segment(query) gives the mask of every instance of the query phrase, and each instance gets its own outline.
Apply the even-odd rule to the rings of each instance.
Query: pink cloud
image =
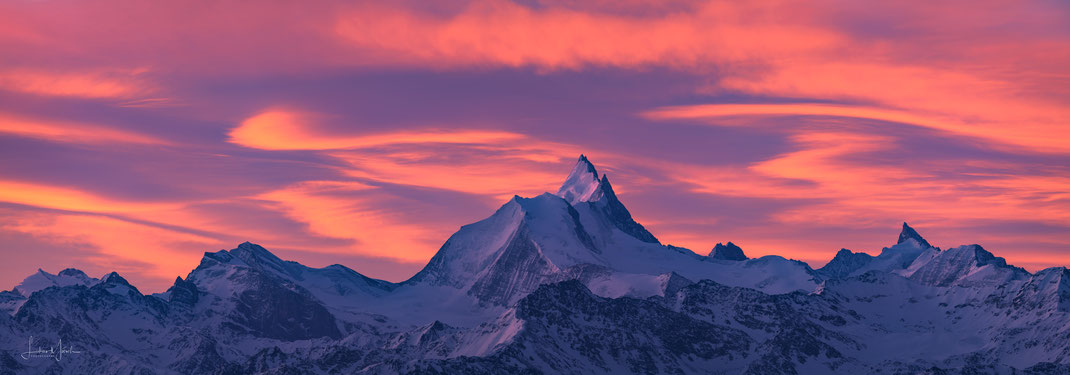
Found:
[[[121,144],[166,145],[171,142],[149,135],[136,133],[96,124],[87,124],[68,121],[60,121],[22,116],[0,112],[0,133],[12,134],[18,136],[43,139],[57,142],[91,144]]]
[[[255,198],[270,202],[287,215],[307,225],[309,230],[318,235],[355,241],[355,245],[335,251],[349,253],[353,252],[371,256],[390,258],[410,262],[428,260],[443,242],[443,234],[378,204],[382,197],[371,197],[352,194],[377,188],[355,182],[321,181],[308,181],[261,194]]]
[[[52,72],[30,69],[13,69],[5,71],[0,71],[0,90],[5,90],[37,95],[90,98],[114,98],[123,99],[150,93],[152,91],[147,84],[137,77],[138,72],[69,72],[65,71],[57,72]]]
[[[457,13],[446,17],[425,15],[398,8],[362,7],[339,18],[335,28],[337,34],[356,47],[369,50],[376,56],[391,56],[402,61],[441,67],[489,64],[511,66],[533,66],[552,69],[575,69],[587,66],[621,66],[625,67],[664,66],[705,69],[703,64],[737,62],[783,56],[804,51],[827,48],[840,42],[841,36],[835,32],[793,21],[808,12],[800,7],[778,13],[774,4],[752,4],[713,2],[701,6],[693,13],[672,13],[649,17],[640,17],[588,12],[560,7],[549,7],[537,10],[506,1],[476,1]]]

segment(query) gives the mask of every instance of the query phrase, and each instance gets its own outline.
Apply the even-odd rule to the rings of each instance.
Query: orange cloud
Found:
[[[487,158],[455,159],[450,160],[436,159],[434,153],[423,152],[371,153],[347,153],[337,152],[331,154],[351,165],[342,172],[350,176],[395,184],[429,187],[481,195],[493,198],[496,203],[504,202],[516,194],[532,196],[549,191],[556,191],[561,179],[561,172],[554,169],[564,159],[531,161],[520,157],[504,157],[498,161]],[[562,153],[570,156],[565,158],[571,159],[571,153]]]
[[[104,197],[81,190],[29,183],[0,180],[0,202],[66,211],[59,213],[24,210],[0,229],[30,234],[44,241],[70,246],[88,246],[91,250],[84,253],[85,257],[52,267],[69,267],[88,262],[100,269],[117,270],[145,291],[163,291],[176,276],[183,275],[193,268],[203,252],[231,247],[241,241],[252,240],[275,249],[297,249],[308,252],[334,254],[358,254],[407,261],[425,261],[449,234],[442,226],[392,223],[408,223],[412,218],[376,205],[393,198],[382,193],[371,199],[356,197],[338,197],[331,194],[372,191],[378,188],[356,182],[309,181],[276,191],[270,191],[252,198],[228,197],[207,201],[138,202]],[[280,217],[292,217],[300,224],[309,225],[309,234],[295,229],[280,231],[244,222],[235,222],[211,209],[197,209],[198,204],[208,203],[225,204],[227,210],[244,202],[271,216],[273,210]],[[324,238],[357,241],[358,245],[341,244]],[[410,237],[400,234],[383,234],[388,230],[397,231],[405,229]],[[410,275],[386,275],[396,280]],[[379,250],[392,251],[382,255]]]
[[[393,212],[379,203],[377,199],[353,195],[354,192],[366,192],[376,188],[359,183],[332,181],[308,181],[258,195],[254,198],[275,203],[284,212],[293,219],[307,224],[310,231],[318,235],[355,241],[355,246],[337,250],[346,252],[353,251],[363,255],[392,258],[404,261],[425,261],[431,257],[449,234],[435,233],[426,227],[414,224],[397,212]]]
[[[60,142],[92,144],[105,143],[126,143],[156,145],[169,144],[164,140],[146,135],[110,128],[104,126],[69,122],[35,119],[17,116],[0,112],[0,132],[19,136],[43,139]]]
[[[0,180],[0,201],[45,208],[74,211],[101,213],[134,213],[173,208],[177,205],[170,203],[151,203],[131,202],[103,197],[75,189],[64,188],[52,186],[14,181]]]
[[[1066,191],[1070,191],[1070,179],[1057,175],[1001,174],[974,175],[972,179],[939,180],[935,172],[942,170],[956,170],[968,174],[960,165],[944,165],[936,161],[908,167],[875,165],[854,161],[854,156],[869,153],[894,152],[897,147],[893,138],[848,133],[816,132],[799,132],[789,137],[799,149],[742,168],[683,165],[671,166],[680,180],[694,186],[693,191],[718,195],[780,199],[819,199],[816,203],[780,211],[773,216],[778,222],[795,225],[817,225],[878,226],[903,219],[921,222],[955,221],[967,218],[974,220],[1017,220],[1048,223],[1059,225],[1070,221],[1070,200],[1066,200]]]
[[[128,73],[95,73],[53,72],[25,69],[13,69],[5,71],[0,71],[0,90],[4,90],[38,95],[80,97],[85,98],[129,98],[150,91],[143,82],[136,78],[138,72]]]
[[[947,127],[940,123],[948,119],[931,118],[908,112],[870,107],[826,104],[794,103],[790,104],[716,104],[664,107],[642,113],[644,117],[655,120],[706,119],[725,117],[750,116],[830,116],[880,120],[925,126],[936,128]],[[718,122],[714,124],[731,126],[746,124],[729,122],[722,123]]]
[[[718,85],[723,88],[757,94],[873,102],[879,107],[848,108],[843,106],[799,105],[752,107],[751,113],[825,115],[872,118],[908,123],[985,139],[996,144],[1009,145],[1021,150],[1062,153],[1070,152],[1066,124],[1070,122],[1070,110],[1050,98],[1025,97],[1021,91],[1026,89],[1022,84],[996,76],[986,76],[929,67],[869,63],[864,61],[852,63],[832,62],[834,57],[779,64],[769,72],[752,76],[734,76],[723,79]],[[718,109],[697,107],[696,111],[709,110],[715,116]],[[728,110],[749,110],[745,108],[728,108]]]
[[[488,196],[503,202],[517,193],[537,194],[556,189],[561,172],[552,169],[564,160],[570,160],[580,153],[579,149],[570,145],[547,142],[514,132],[457,129],[452,131],[422,130],[410,130],[360,135],[348,135],[319,129],[319,124],[328,116],[292,111],[270,110],[249,118],[230,132],[230,142],[253,148],[272,150],[326,150],[328,155],[343,161],[348,165],[339,171],[352,177],[395,184],[430,187]]]
[[[966,13],[958,7],[911,5],[881,10],[901,16],[908,26],[925,30],[945,30],[954,34],[919,41],[907,35],[901,40],[874,40],[845,31],[839,17],[873,18],[871,11],[824,3],[806,7],[784,2],[764,2],[758,5],[715,1],[696,3],[681,11],[642,16],[583,10],[554,3],[536,9],[505,1],[477,1],[447,16],[426,14],[398,8],[365,7],[340,17],[334,28],[337,34],[360,51],[370,52],[371,60],[404,61],[436,68],[496,65],[515,67],[530,66],[548,70],[608,66],[633,68],[664,66],[704,73],[717,72],[715,83],[699,91],[710,92],[729,91],[768,96],[867,103],[859,108],[829,106],[801,108],[750,108],[780,114],[794,109],[798,114],[850,116],[904,122],[986,140],[996,145],[1033,152],[1070,153],[1065,124],[1070,123],[1070,109],[1052,94],[1067,95],[1065,67],[1070,63],[1070,39],[1026,37],[991,33],[993,14],[1005,14],[1005,4],[984,2]],[[1055,27],[1066,22],[1050,12],[1019,11],[1037,17],[1038,24]],[[978,45],[976,38],[984,38],[988,44]]]
[[[27,233],[47,241],[63,244],[78,243],[87,244],[96,249],[96,253],[86,254],[87,260],[106,269],[112,269],[119,272],[145,293],[165,290],[176,276],[185,275],[194,267],[205,250],[221,247],[220,241],[212,238],[107,217],[69,214],[41,214],[18,218],[15,223],[0,228]]]
[[[250,117],[229,132],[230,142],[248,147],[269,150],[314,150],[353,149],[398,144],[443,143],[459,144],[497,142],[523,138],[521,134],[499,131],[461,130],[428,130],[408,131],[352,136],[326,133],[318,130],[316,126],[317,115],[290,111],[272,110]]]

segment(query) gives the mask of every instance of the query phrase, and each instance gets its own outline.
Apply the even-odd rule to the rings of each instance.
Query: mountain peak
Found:
[[[571,204],[575,204],[579,202],[594,201],[601,197],[601,183],[596,168],[585,155],[581,155],[573,169],[565,181],[556,194],[567,201]]]
[[[727,244],[717,243],[708,256],[714,259],[738,261],[748,260],[741,248],[730,241]]]
[[[581,155],[572,171],[556,194],[570,204],[574,206],[584,203],[590,203],[595,209],[599,210],[618,228],[625,233],[644,242],[653,243],[659,243],[657,239],[640,224],[636,222],[628,211],[616,196],[609,182],[608,177],[604,174],[599,177],[597,170],[585,155]]]
[[[868,265],[873,261],[873,257],[865,253],[860,252],[856,253],[846,248],[843,248],[836,253],[835,257],[824,266],[816,270],[817,273],[828,279],[836,279],[845,278]]]
[[[87,275],[82,271],[78,269],[72,268],[68,268],[59,272],[57,276],[64,276],[88,279],[88,275]]]
[[[117,273],[113,271],[102,278],[101,283],[104,284],[112,284],[125,285],[129,286],[130,285],[128,281]]]
[[[926,248],[934,247],[929,243],[915,230],[911,227],[905,222],[904,222],[902,226],[902,230],[898,238],[897,244],[901,244],[910,239],[914,239],[920,245]]]
[[[179,276],[176,279],[173,285],[167,290],[168,296],[168,300],[173,303],[177,303],[184,304],[185,307],[192,307],[197,302],[199,295],[196,285],[191,282],[184,280]]]
[[[50,273],[39,268],[37,272],[24,279],[15,289],[21,294],[28,297],[33,293],[51,286],[66,286],[79,284],[89,286],[96,283],[98,280],[90,277],[80,270],[72,268],[65,269],[56,275]]]
[[[927,285],[942,286],[948,286],[966,281],[973,282],[982,282],[1000,284],[1009,280],[1016,280],[1030,275],[1025,270],[1008,264],[1004,258],[996,256],[979,245],[965,245],[934,253],[930,258],[919,258],[910,268],[915,269],[908,277]],[[985,268],[989,270],[980,271]]]
[[[240,259],[250,266],[261,267],[268,265],[272,265],[276,267],[283,267],[284,261],[260,245],[246,241],[240,244],[234,249],[230,251],[232,255]]]

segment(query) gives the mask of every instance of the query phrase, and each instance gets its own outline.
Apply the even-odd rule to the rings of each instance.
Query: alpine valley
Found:
[[[246,242],[233,249],[206,253],[195,269],[163,293],[146,295],[114,272],[97,279],[75,269],[32,274],[12,290],[0,294],[0,373],[29,374],[676,374],[1070,374],[1070,270],[1059,266],[1030,274],[976,244],[942,250],[931,245],[905,222],[896,243],[874,255],[841,249],[827,265],[815,270],[803,262],[772,255],[751,260],[735,243],[717,244],[708,255],[665,244],[632,218],[607,179],[583,156],[556,194],[512,198],[487,219],[459,228],[420,272],[400,284],[374,279],[339,264],[317,269],[278,258],[262,246]],[[25,355],[37,349],[54,351],[42,358]]]

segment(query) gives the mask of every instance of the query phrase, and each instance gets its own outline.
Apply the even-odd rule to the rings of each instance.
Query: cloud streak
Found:
[[[128,98],[147,93],[149,90],[144,83],[139,81],[136,77],[136,73],[82,73],[62,72],[56,73],[38,70],[20,69],[0,72],[0,89],[37,95],[90,98]]]
[[[170,142],[148,135],[99,125],[31,118],[0,112],[0,134],[4,133],[18,136],[43,139],[57,142],[91,144],[106,144],[123,143],[149,145],[165,145]]]
[[[229,132],[230,142],[248,147],[269,150],[314,150],[355,149],[400,144],[432,144],[436,143],[473,144],[517,140],[524,137],[520,134],[498,131],[464,130],[421,130],[362,135],[348,135],[318,131],[316,117],[322,117],[314,114],[290,111],[269,110],[244,120],[240,125]]]

